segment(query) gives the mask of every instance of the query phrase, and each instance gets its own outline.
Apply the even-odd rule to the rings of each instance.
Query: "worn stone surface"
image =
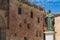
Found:
[[[8,20],[10,21],[5,23],[10,25],[9,26],[6,30],[6,40],[43,40],[44,38],[43,39],[44,33],[43,35],[44,25],[45,25],[44,22],[44,11],[40,11],[40,10],[32,6],[28,6],[27,4],[21,3],[17,0],[10,0],[9,6],[10,4],[9,9],[9,17]],[[18,12],[18,7],[22,8],[21,9],[21,13],[19,15]],[[33,14],[31,16],[31,11]],[[6,18],[5,20],[7,21]],[[4,17],[4,14],[3,15]]]

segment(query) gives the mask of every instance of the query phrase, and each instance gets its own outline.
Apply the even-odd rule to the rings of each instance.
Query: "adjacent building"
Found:
[[[55,14],[55,26],[54,24],[55,30],[55,40],[60,40],[60,14]]]

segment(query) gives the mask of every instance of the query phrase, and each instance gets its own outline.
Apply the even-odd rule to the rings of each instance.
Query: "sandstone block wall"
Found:
[[[44,34],[43,33],[45,24],[44,26],[45,22],[44,24],[44,10],[41,9],[41,10],[34,7],[35,6],[30,6],[21,2],[20,1],[22,0],[18,1],[20,0],[9,0],[9,13],[8,10],[0,10],[0,15],[3,17],[4,21],[2,22],[6,23],[2,25],[5,29],[5,31],[3,30],[6,34],[6,40],[43,40],[44,38]],[[27,1],[28,0],[26,0],[26,1]],[[1,25],[0,24],[0,26],[1,26]],[[2,35],[3,35],[3,34],[2,33]]]
[[[43,21],[44,21],[43,19],[44,15],[43,17],[44,11],[41,11],[33,7],[29,6],[28,5],[23,3],[19,3],[19,2],[15,0],[14,2],[14,0],[10,0],[10,5],[9,9],[10,7],[9,16],[9,28],[6,33],[7,35],[6,39],[9,40],[43,40],[43,25],[44,25]],[[19,14],[18,11],[19,7],[21,12]]]
[[[60,14],[57,15],[56,13],[55,22],[55,26],[54,24],[55,30],[55,40],[60,40]]]

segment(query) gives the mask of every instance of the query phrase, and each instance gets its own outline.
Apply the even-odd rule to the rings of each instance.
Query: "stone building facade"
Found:
[[[5,36],[6,36],[6,40],[44,40],[44,34],[43,33],[44,31],[45,22],[44,22],[44,13],[46,13],[44,12],[44,9],[38,6],[35,5],[33,4],[28,3],[27,0],[24,1],[21,1],[21,0],[9,0],[9,2],[7,2],[8,4],[5,4],[9,6],[6,6],[8,8],[4,9],[5,6],[2,9],[0,9],[0,14],[2,17],[4,21],[1,22],[4,22],[4,24],[0,28],[2,28],[3,31],[5,32],[6,35]],[[3,34],[1,33],[1,37]],[[5,29],[4,31],[3,28]],[[2,23],[0,24],[1,25]],[[5,37],[2,37],[5,38]],[[2,27],[3,26],[3,28]],[[9,4],[9,5],[8,4]],[[3,40],[4,40],[4,39]]]
[[[60,40],[60,14],[55,14],[55,26],[54,24],[55,30],[55,40]]]

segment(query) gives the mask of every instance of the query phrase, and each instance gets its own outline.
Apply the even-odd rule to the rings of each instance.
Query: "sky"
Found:
[[[45,9],[45,11],[51,10],[52,13],[56,14],[60,13],[60,0],[39,0],[41,1],[37,0],[34,0],[34,3],[35,5],[39,5]],[[32,1],[33,0],[29,0],[30,4]]]

